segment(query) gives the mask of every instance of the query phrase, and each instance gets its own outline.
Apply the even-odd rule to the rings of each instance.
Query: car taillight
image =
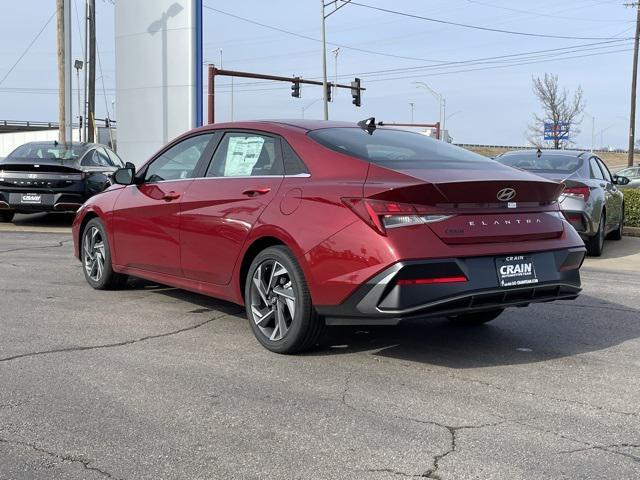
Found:
[[[574,186],[572,187],[566,187],[562,193],[562,195],[575,198],[579,198],[586,202],[589,200],[590,190],[588,186]]]
[[[386,235],[386,229],[422,224],[430,223],[444,220],[451,217],[451,215],[441,214],[426,214],[419,212],[414,205],[404,203],[360,198],[342,198],[343,203],[351,209],[369,225],[382,235]]]

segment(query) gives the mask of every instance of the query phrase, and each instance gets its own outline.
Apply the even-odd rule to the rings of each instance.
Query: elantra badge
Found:
[[[516,195],[516,191],[512,188],[506,188],[499,190],[497,193],[497,198],[499,201],[508,202],[513,199]]]

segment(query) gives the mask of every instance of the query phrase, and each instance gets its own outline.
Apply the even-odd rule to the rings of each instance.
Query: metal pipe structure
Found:
[[[380,122],[379,125],[382,126],[392,126],[415,127],[432,128],[436,129],[436,139],[441,139],[441,125],[439,121],[433,124],[421,123],[395,123],[397,122],[390,123],[384,122]]]
[[[215,67],[215,65],[211,64],[208,67],[208,123],[215,123],[215,76],[225,76],[266,80],[313,85],[322,85],[326,94],[326,85],[333,88],[342,88],[352,90],[355,88],[350,84],[343,84],[325,83],[324,81],[308,80],[297,77],[289,77],[265,74],[220,69]],[[360,92],[365,91],[365,87],[359,87]]]
[[[445,128],[446,106],[446,100],[442,94],[434,90],[428,85],[424,82],[411,82],[419,87],[425,88],[438,100],[439,104],[439,122],[442,126],[443,132]]]

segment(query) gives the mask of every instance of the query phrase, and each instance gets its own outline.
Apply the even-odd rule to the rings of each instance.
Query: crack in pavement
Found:
[[[98,473],[106,478],[117,479],[110,473],[97,467],[90,466],[91,461],[84,459],[75,457],[71,455],[64,455],[49,451],[32,443],[21,441],[4,439],[0,437],[0,444],[5,444],[17,446],[27,447],[35,451],[60,460],[64,462],[79,463],[83,466],[84,469]]]
[[[626,452],[611,450],[611,448],[640,448],[640,444],[624,443],[601,446],[573,438],[564,434],[526,423],[526,419],[511,419],[492,414],[504,420],[498,422],[473,425],[452,426],[432,421],[392,413],[388,416],[399,419],[437,426],[446,429],[451,437],[451,443],[447,450],[433,457],[432,467],[419,477],[437,480],[441,479],[438,473],[442,459],[455,452],[457,447],[458,432],[467,429],[489,428],[509,423],[532,429],[555,436],[562,439],[586,446],[575,451],[579,451],[594,449],[600,450],[610,454],[623,456],[639,462],[640,457]],[[371,409],[353,406],[348,400],[349,391],[353,378],[362,369],[354,369],[345,377],[345,385],[341,393],[340,402],[348,408],[355,411],[373,414],[378,416],[382,413]],[[541,395],[532,392],[515,390],[515,392],[545,398],[549,400],[572,403],[580,406],[607,412],[638,417],[637,413],[612,410],[582,402]],[[483,381],[458,376],[445,373],[449,378],[483,385],[506,392],[506,389]],[[358,355],[364,355],[367,359],[388,363],[387,359],[373,357],[371,353],[359,352]],[[387,469],[392,473],[408,477],[417,477],[398,470]],[[426,368],[430,373],[441,373],[432,369]],[[559,452],[560,453],[573,453],[574,451]],[[400,364],[406,367],[411,365]]]
[[[423,477],[420,475],[409,474],[405,472],[399,471],[389,468],[369,468],[361,471],[372,473],[387,473],[408,478],[418,478]]]
[[[23,247],[5,250],[0,250],[0,254],[13,252],[20,251],[33,250],[51,248],[58,248],[63,247],[65,243],[72,242],[74,239],[70,239],[61,241],[54,245],[49,245],[29,247]]]
[[[159,334],[149,335],[134,339],[106,344],[84,346],[70,347],[25,353],[3,358],[0,358],[0,363],[11,361],[23,358],[43,355],[91,350],[110,348],[125,346],[154,339],[176,335],[181,333],[199,328],[223,317],[231,314],[222,312],[222,314],[191,326]]]
[[[426,472],[420,475],[411,474],[389,468],[367,469],[370,472],[386,472],[405,477],[424,478],[428,478],[436,480],[442,479],[437,473],[442,459],[455,452],[457,448],[457,436],[459,431],[473,429],[488,428],[498,426],[513,421],[506,418],[497,422],[474,425],[466,425],[452,426],[430,420],[419,419],[414,417],[391,413],[388,415],[394,418],[427,425],[432,425],[447,430],[450,436],[450,444],[447,450],[434,456],[433,455],[432,466]],[[354,369],[349,373],[345,379],[345,385],[342,391],[340,399],[341,403],[351,410],[363,413],[369,413],[377,416],[381,415],[381,413],[371,409],[354,406],[347,401],[347,399],[352,379],[361,369]]]
[[[640,448],[640,444],[624,443],[617,443],[619,444],[601,445],[591,445],[584,448],[577,449],[557,452],[559,454],[570,454],[592,450],[598,450],[603,451],[607,453],[619,455],[627,457],[637,462],[640,462],[640,456],[633,455],[626,452],[622,452],[609,449],[616,448]]]

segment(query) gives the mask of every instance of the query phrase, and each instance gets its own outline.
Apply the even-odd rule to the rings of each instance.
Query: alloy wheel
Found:
[[[84,267],[88,277],[92,280],[96,282],[100,281],[104,272],[105,260],[105,245],[100,230],[94,226],[92,226],[85,232],[83,240],[84,262]]]
[[[284,338],[292,325],[296,309],[296,297],[292,277],[286,268],[278,261],[270,259],[259,264],[252,277],[250,299],[251,316],[263,335],[270,341],[278,341]]]

